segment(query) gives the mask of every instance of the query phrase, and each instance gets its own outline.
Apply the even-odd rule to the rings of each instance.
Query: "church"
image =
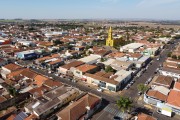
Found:
[[[112,27],[110,27],[108,31],[108,38],[106,40],[106,46],[110,46],[113,47],[118,46],[121,39],[122,38],[118,39],[113,39],[112,32]]]

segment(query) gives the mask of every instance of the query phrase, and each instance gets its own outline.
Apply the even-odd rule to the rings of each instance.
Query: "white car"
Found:
[[[103,92],[103,89],[102,88],[98,88],[97,91],[102,92]]]

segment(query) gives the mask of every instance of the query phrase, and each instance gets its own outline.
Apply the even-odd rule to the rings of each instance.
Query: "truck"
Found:
[[[157,109],[157,113],[170,117],[172,116],[172,110],[168,108],[163,108],[161,109]]]

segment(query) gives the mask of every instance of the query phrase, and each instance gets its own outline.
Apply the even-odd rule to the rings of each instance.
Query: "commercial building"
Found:
[[[96,86],[100,87],[104,89],[110,90],[111,91],[115,91],[115,92],[119,90],[130,80],[132,76],[132,72],[130,71],[121,70],[119,71],[118,72],[114,74],[112,73],[98,72],[94,74],[91,74],[87,73],[83,76],[87,83],[92,84]]]
[[[128,44],[124,46],[120,47],[120,52],[132,53],[139,52],[140,52],[139,49],[144,47],[144,44],[138,43],[132,43]]]
[[[97,63],[97,62],[101,57],[102,56],[96,55],[91,54],[91,55],[77,60],[83,62],[87,64],[92,64]]]
[[[19,59],[25,59],[23,60],[35,58],[37,57],[37,55],[34,50],[26,50],[28,51],[24,51],[15,53],[15,57]]]

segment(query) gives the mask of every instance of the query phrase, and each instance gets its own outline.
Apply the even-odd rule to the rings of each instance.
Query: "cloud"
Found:
[[[168,4],[173,3],[178,1],[180,0],[143,0],[137,4],[137,7],[151,7],[160,5],[164,4]]]

